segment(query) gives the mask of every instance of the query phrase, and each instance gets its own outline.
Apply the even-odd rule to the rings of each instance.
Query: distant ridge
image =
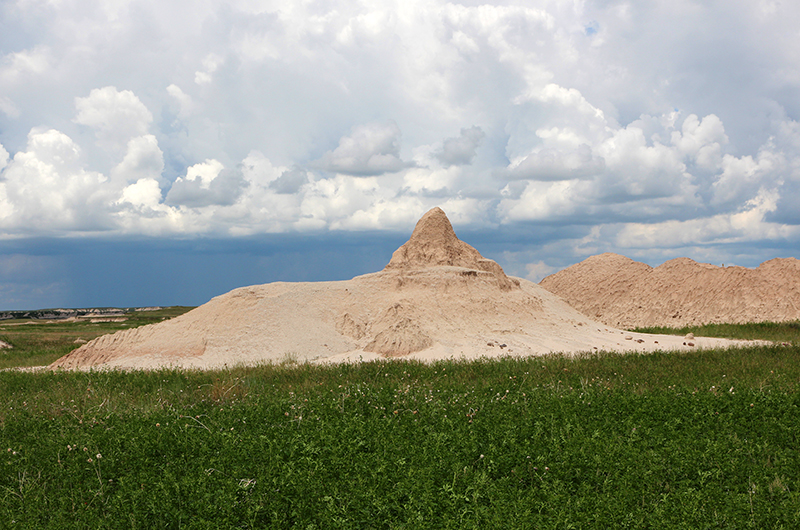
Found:
[[[72,318],[79,318],[83,317],[87,318],[96,317],[119,316],[123,315],[127,312],[136,311],[149,311],[158,309],[156,308],[86,308],[76,309],[58,308],[56,309],[22,310],[0,311],[0,321],[12,319],[53,320],[62,320]]]
[[[684,258],[670,260],[655,268],[617,254],[607,253],[594,256],[543,279],[539,285],[566,300],[573,307],[584,314],[612,326],[626,328],[662,326],[677,327],[710,323],[742,323],[766,321],[791,321],[800,319],[800,261],[794,258],[776,258],[763,263],[755,269],[736,266],[721,267]]]

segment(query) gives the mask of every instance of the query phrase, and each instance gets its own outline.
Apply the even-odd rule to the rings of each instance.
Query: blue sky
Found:
[[[375,1],[349,2],[9,0],[0,4],[0,309],[109,305],[199,304],[234,287],[262,282],[337,280],[380,269],[426,210],[438,205],[446,211],[460,236],[513,274],[535,280],[596,253],[612,251],[655,265],[678,255],[716,264],[756,265],[774,257],[798,256],[800,230],[800,5],[774,1],[581,1],[501,2]]]

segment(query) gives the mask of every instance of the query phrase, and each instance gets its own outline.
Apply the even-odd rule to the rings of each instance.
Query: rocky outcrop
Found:
[[[104,336],[87,343],[52,364],[51,368],[76,369],[113,368],[221,368],[227,366],[276,362],[289,358],[302,362],[348,362],[401,356],[417,360],[474,359],[504,355],[531,355],[599,349],[637,349],[669,347],[669,338],[653,340],[630,334],[631,340],[623,340],[623,332],[608,328],[585,317],[556,296],[532,282],[507,277],[500,266],[457,238],[444,212],[436,207],[421,218],[409,240],[394,253],[388,265],[381,271],[338,282],[275,283],[238,288],[173,319]]]
[[[96,308],[74,309],[66,309],[61,308],[57,309],[26,310],[20,311],[4,311],[0,312],[0,320],[19,319],[44,320],[65,320],[71,318],[102,318],[123,317],[127,312],[140,309],[110,308]]]
[[[545,278],[540,282],[541,286],[566,300],[569,304],[586,315],[613,326],[627,328],[664,326],[673,327],[711,323],[742,323],[766,321],[791,321],[800,319],[800,261],[794,258],[777,258],[766,262],[754,269],[736,266],[722,267],[683,258],[670,260],[655,268],[616,254],[607,253],[592,257]]]
[[[490,273],[495,276],[501,289],[506,290],[519,287],[519,282],[508,278],[499,264],[482,256],[474,247],[458,239],[448,218],[441,208],[436,207],[427,212],[418,222],[409,240],[395,251],[384,270],[415,270],[433,267],[451,266]]]

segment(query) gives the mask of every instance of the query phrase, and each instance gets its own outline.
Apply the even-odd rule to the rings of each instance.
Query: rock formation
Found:
[[[679,258],[668,261],[655,268],[616,254],[607,253],[594,256],[543,279],[539,285],[561,297],[577,310],[608,325],[625,328],[662,326],[673,327],[711,323],[741,323],[765,321],[791,321],[800,319],[800,261],[794,258],[777,258],[766,262],[754,269],[736,266],[722,267],[696,262],[688,258]]]
[[[236,289],[174,319],[97,338],[56,361],[51,368],[154,368],[164,366],[203,368],[285,361],[334,362],[366,360],[400,356],[423,360],[541,354],[602,349],[639,350],[679,346],[680,337],[664,338],[641,335],[627,342],[623,336],[630,335],[592,321],[537,284],[507,276],[498,264],[483,257],[476,249],[458,239],[444,212],[436,207],[421,218],[408,242],[399,248],[382,271],[338,282],[273,283]],[[707,345],[721,343],[707,338]]]
[[[409,240],[395,251],[384,270],[389,271],[395,270],[402,271],[448,266],[465,268],[474,271],[482,271],[494,276],[500,289],[507,290],[519,286],[519,281],[510,280],[499,265],[492,260],[484,258],[474,247],[458,239],[444,211],[437,206],[425,214],[418,222]]]

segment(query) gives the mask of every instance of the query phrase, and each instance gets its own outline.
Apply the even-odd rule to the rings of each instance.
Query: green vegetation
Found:
[[[800,526],[800,355],[796,334],[787,346],[626,355],[603,352],[576,358],[554,355],[538,358],[425,364],[398,361],[330,366],[292,364],[204,372],[192,371],[57,373],[0,371],[0,528],[795,528]]]
[[[180,315],[192,309],[191,307],[169,307],[154,311],[127,311],[122,322],[103,316],[74,320],[50,320],[16,319],[0,320],[0,340],[12,345],[11,349],[0,349],[0,369],[14,367],[47,365],[78,347],[82,342],[75,341],[88,341],[102,335],[157,322]]]
[[[647,333],[684,335],[691,332],[698,336],[737,339],[753,339],[780,342],[793,342],[800,345],[800,321],[792,322],[763,322],[743,324],[708,324],[700,326],[690,326],[679,328],[656,327],[638,328],[632,331]]]

